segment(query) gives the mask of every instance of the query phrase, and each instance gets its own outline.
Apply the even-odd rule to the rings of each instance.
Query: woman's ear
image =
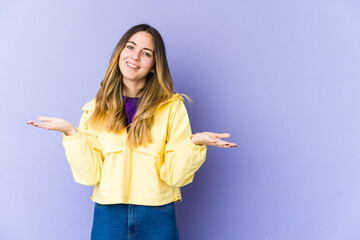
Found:
[[[154,73],[155,72],[155,68],[154,68],[149,72]]]

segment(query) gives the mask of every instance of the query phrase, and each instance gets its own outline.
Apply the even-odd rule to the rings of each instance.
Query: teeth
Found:
[[[133,68],[139,69],[140,68],[136,66],[129,63],[127,63],[127,65]]]

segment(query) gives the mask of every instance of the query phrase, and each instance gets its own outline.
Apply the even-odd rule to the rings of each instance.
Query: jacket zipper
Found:
[[[127,195],[128,189],[128,176],[127,178],[128,170],[128,163],[127,154],[128,156],[127,149],[127,129],[125,128],[124,130],[125,132],[123,140],[123,145],[124,163],[123,181],[124,186],[123,189],[123,193],[125,204],[129,203],[128,202],[128,193]]]

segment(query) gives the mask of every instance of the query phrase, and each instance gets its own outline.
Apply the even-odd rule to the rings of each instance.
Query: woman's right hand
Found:
[[[38,121],[39,120],[44,122],[40,122],[30,121],[26,123],[30,125],[42,128],[49,130],[60,131],[64,133],[64,134],[68,136],[76,134],[77,132],[76,128],[69,122],[66,121],[66,120],[59,118],[42,116],[38,117]]]

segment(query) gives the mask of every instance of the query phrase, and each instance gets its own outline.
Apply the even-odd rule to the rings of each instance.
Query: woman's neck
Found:
[[[135,98],[136,97],[141,97],[142,93],[141,93],[138,95],[137,95],[141,89],[145,86],[145,79],[141,81],[132,81],[125,79],[123,81],[125,89],[126,95],[129,97]]]

